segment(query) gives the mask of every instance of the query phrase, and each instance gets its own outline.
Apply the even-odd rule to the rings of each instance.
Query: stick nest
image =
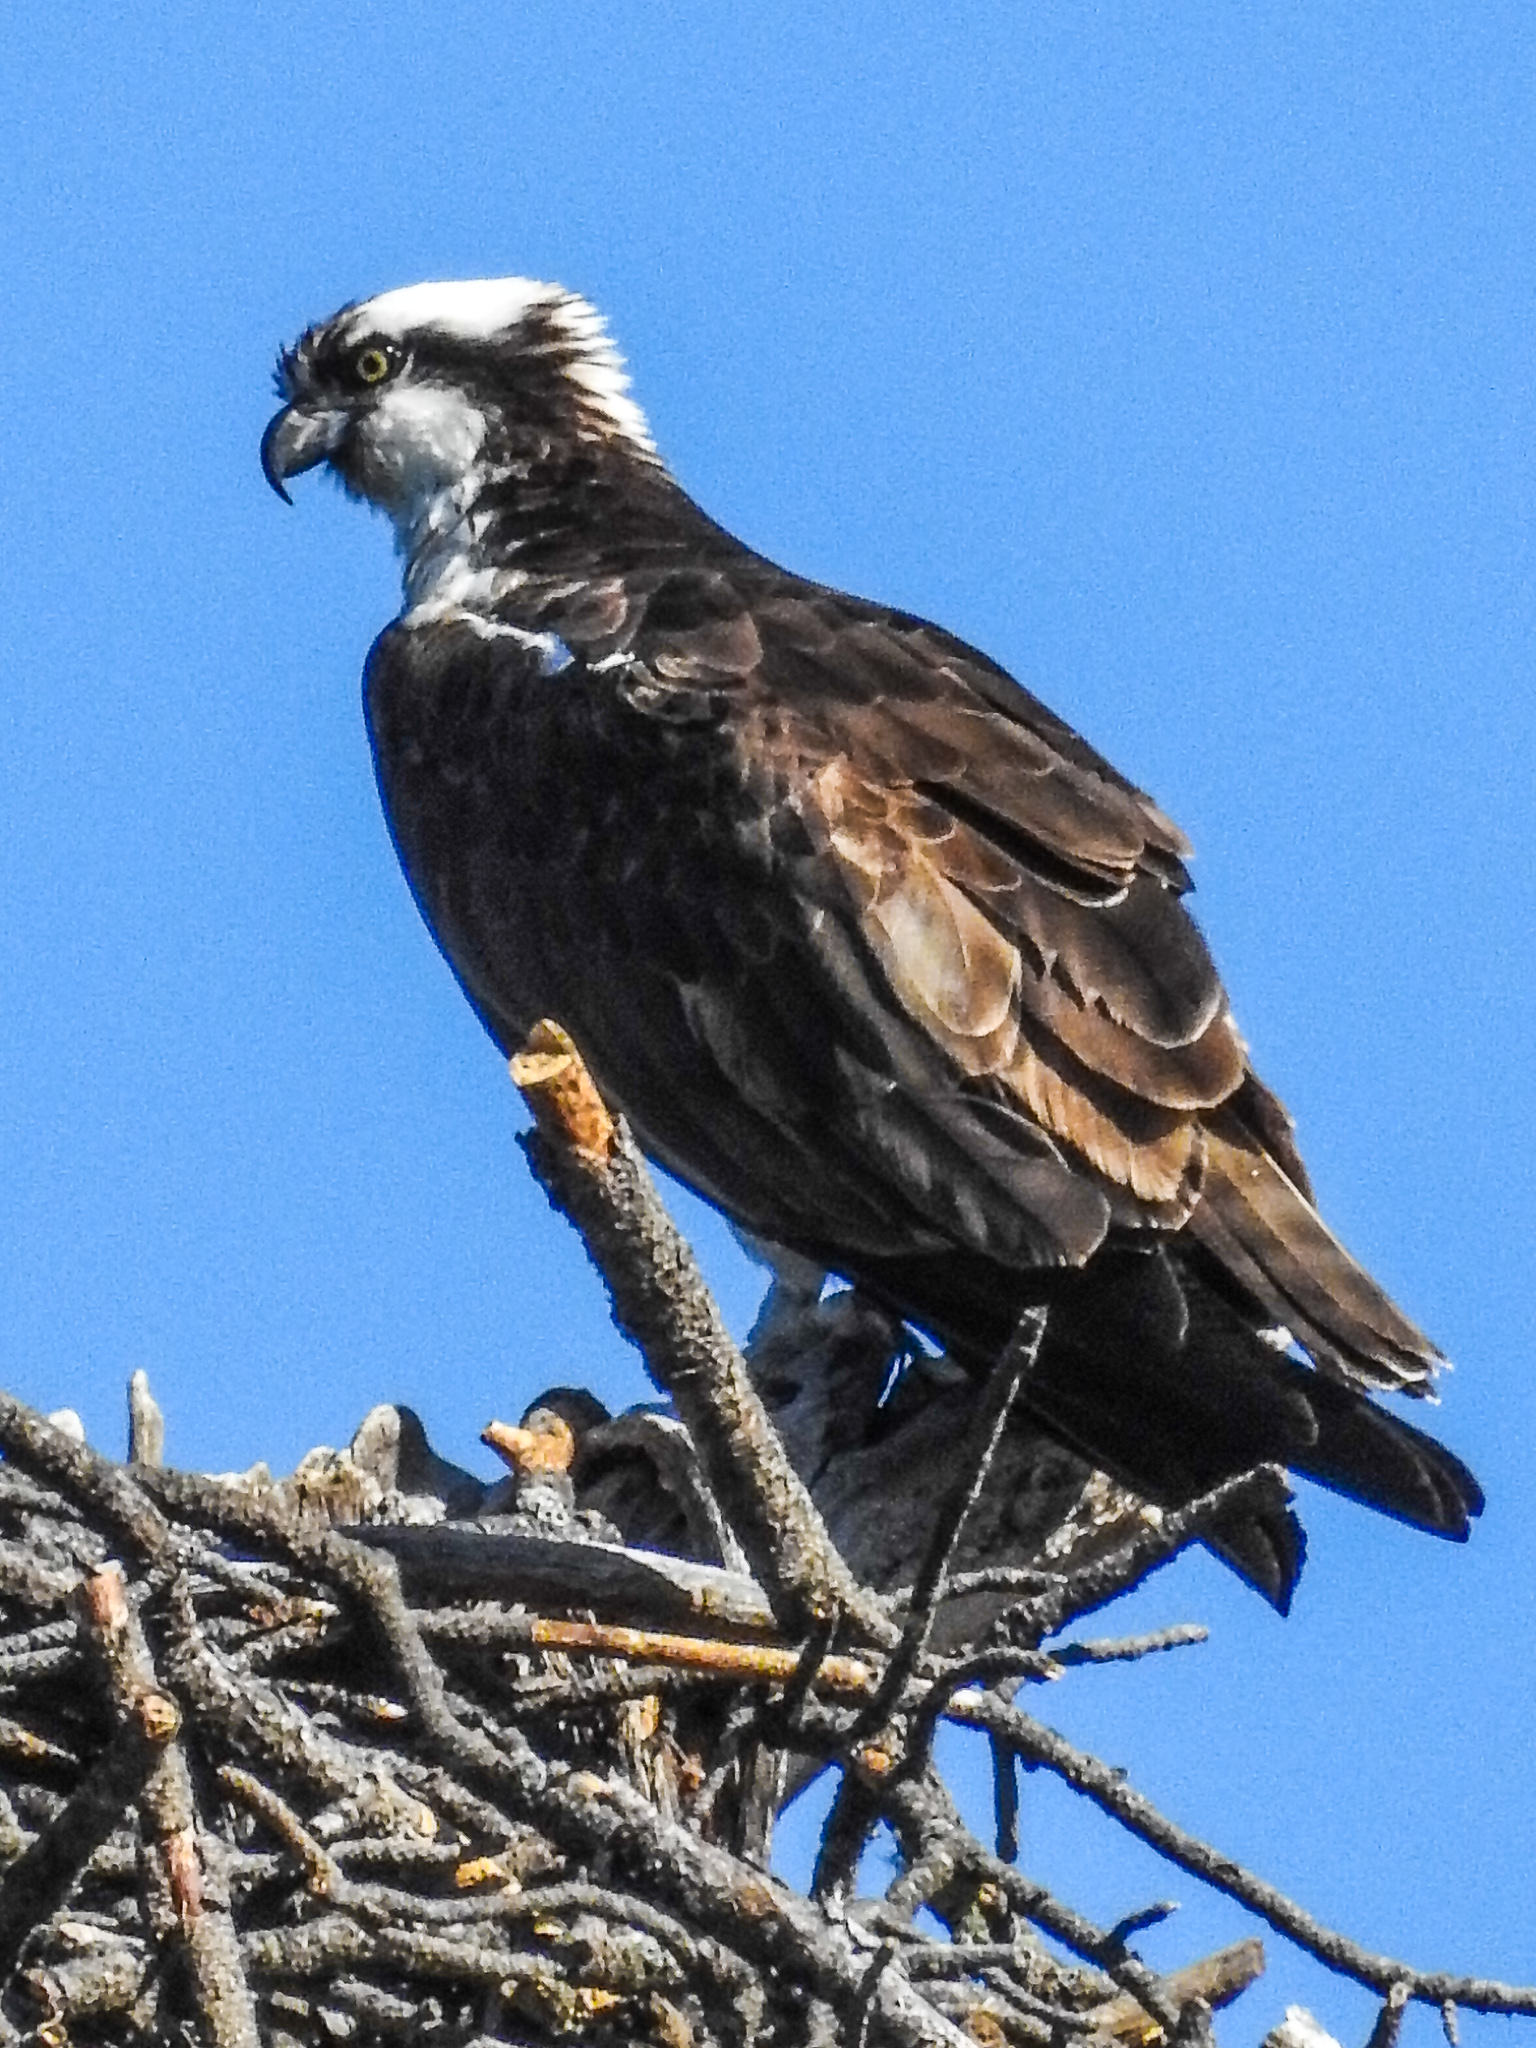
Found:
[[[746,1359],[731,1342],[623,1127],[607,1115],[564,1034],[544,1026],[513,1068],[535,1115],[526,1146],[536,1176],[576,1226],[670,1407],[612,1418],[584,1393],[555,1389],[487,1436],[510,1469],[490,1488],[436,1453],[409,1410],[374,1409],[345,1452],[315,1451],[290,1478],[191,1475],[162,1465],[163,1425],[141,1375],[131,1388],[129,1461],[102,1457],[72,1423],[0,1397],[0,2042],[276,2044],[656,2044],[656,2048],[808,2048],[1210,2039],[1210,2016],[1264,1967],[1257,1939],[1159,1978],[1131,1947],[1159,1905],[1098,1927],[1017,1867],[1017,1763],[1053,1770],[1124,1826],[1383,1998],[1374,2048],[1388,2048],[1408,1999],[1536,2013],[1536,1991],[1422,1973],[1359,1949],[1158,1814],[1122,1780],[1021,1710],[1020,1686],[1200,1641],[1196,1627],[1130,1639],[1062,1639],[1070,1624],[1146,1576],[1230,1503],[1231,1489],[1179,1516],[1157,1516],[1019,1424],[1012,1407],[1040,1333],[1027,1319],[985,1390],[906,1350],[902,1333],[853,1295],[819,1300],[819,1276],[783,1276]],[[943,1720],[982,1731],[995,1758],[995,1840],[964,1826],[932,1757]],[[837,1790],[808,1886],[771,1874],[773,1820],[797,1789],[831,1770]],[[879,1831],[889,1851],[871,1894],[864,1854]],[[1237,1486],[1279,1488],[1267,1470]]]

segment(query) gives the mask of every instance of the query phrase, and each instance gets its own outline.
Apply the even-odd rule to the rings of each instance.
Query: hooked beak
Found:
[[[276,414],[265,429],[261,444],[262,470],[270,486],[287,504],[293,502],[285,485],[289,479],[328,460],[339,449],[349,426],[349,414],[339,409],[310,410],[300,405],[289,405]]]

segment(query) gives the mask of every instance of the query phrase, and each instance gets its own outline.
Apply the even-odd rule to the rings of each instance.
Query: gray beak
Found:
[[[293,404],[277,413],[267,426],[261,441],[261,467],[268,483],[285,502],[292,503],[286,484],[288,480],[328,460],[339,449],[351,421],[343,409],[310,409]]]

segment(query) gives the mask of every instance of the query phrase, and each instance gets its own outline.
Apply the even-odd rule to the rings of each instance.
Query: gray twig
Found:
[[[1009,1412],[1023,1382],[1036,1361],[1046,1328],[1046,1309],[1027,1310],[1004,1349],[975,1408],[955,1483],[940,1511],[912,1595],[902,1635],[874,1697],[854,1728],[855,1739],[882,1727],[923,1657],[944,1589],[948,1567],[966,1523],[983,1488]]]
[[[1378,2012],[1366,2048],[1396,2048],[1409,2000],[1409,1988],[1406,1983],[1398,1982],[1390,1988]]]
[[[1447,2004],[1480,2011],[1536,2016],[1536,1987],[1434,1971],[1418,1971],[1396,1959],[1369,1950],[1324,1925],[1273,1886],[1169,1820],[1113,1770],[1019,1710],[982,1694],[952,1704],[952,1717],[1007,1741],[1026,1761],[1052,1771],[1176,1865],[1237,1900],[1327,1967],[1386,1994],[1403,1985],[1409,1998],[1443,2007]]]

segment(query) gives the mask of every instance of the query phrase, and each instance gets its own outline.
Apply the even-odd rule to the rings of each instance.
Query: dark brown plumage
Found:
[[[804,582],[743,548],[687,500],[636,435],[592,422],[580,377],[566,417],[545,386],[564,331],[533,309],[479,352],[430,319],[409,330],[402,380],[467,394],[489,426],[455,510],[460,551],[372,650],[365,694],[381,789],[404,866],[426,919],[496,1041],[511,1050],[541,1014],[563,1021],[648,1150],[750,1232],[823,1261],[984,1369],[1027,1304],[1050,1303],[1047,1344],[1025,1398],[1062,1437],[1157,1501],[1182,1501],[1260,1460],[1280,1460],[1419,1526],[1459,1538],[1481,1503],[1475,1481],[1449,1452],[1372,1403],[1367,1388],[1424,1392],[1438,1355],[1320,1221],[1284,1108],[1254,1075],[1202,937],[1185,908],[1185,839],[1151,801],[989,659],[926,622]],[[367,405],[294,357],[267,456],[277,480],[317,458],[294,421],[348,412],[324,459],[397,518],[413,574],[429,542],[379,486]],[[1299,1534],[1290,1518],[1218,1531],[1224,1554],[1283,1606],[1299,1566]],[[367,306],[306,341],[313,361],[369,336]]]

